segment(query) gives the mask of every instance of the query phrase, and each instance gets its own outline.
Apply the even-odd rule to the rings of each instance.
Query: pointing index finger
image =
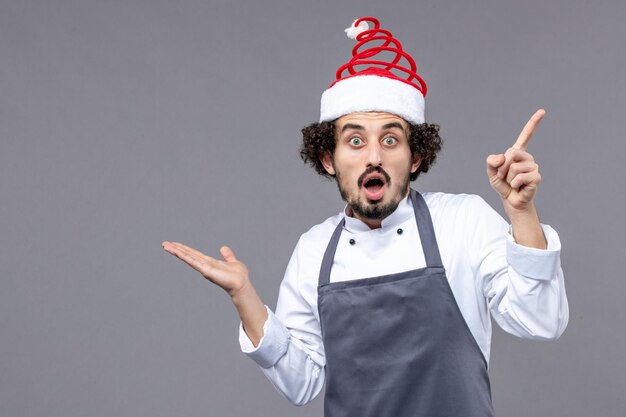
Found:
[[[540,109],[533,114],[522,130],[518,138],[513,146],[513,148],[525,151],[533,135],[536,128],[546,113],[544,109]]]

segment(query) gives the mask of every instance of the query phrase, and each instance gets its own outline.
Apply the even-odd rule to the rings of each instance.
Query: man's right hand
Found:
[[[257,346],[264,334],[263,327],[268,315],[266,308],[250,281],[247,267],[236,258],[232,250],[224,245],[220,250],[223,261],[210,257],[195,249],[178,242],[163,241],[162,246],[164,250],[180,259],[199,272],[208,280],[224,289],[230,296],[233,303],[239,314],[245,331],[253,344]]]
[[[235,257],[234,252],[228,247],[224,246],[219,250],[225,261],[218,260],[182,243],[164,241],[162,244],[164,250],[180,259],[199,272],[208,280],[219,286],[223,289],[232,297],[236,295],[238,291],[245,287],[249,284],[249,277],[247,267]]]

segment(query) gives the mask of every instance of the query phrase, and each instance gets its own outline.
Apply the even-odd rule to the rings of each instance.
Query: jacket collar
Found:
[[[380,232],[384,232],[389,229],[395,229],[403,223],[409,218],[414,216],[414,211],[409,192],[405,198],[401,200],[396,210],[388,216],[382,220]],[[351,232],[356,233],[367,232],[372,230],[367,224],[356,218],[348,215],[348,204],[344,208],[343,213],[345,217],[345,229]]]

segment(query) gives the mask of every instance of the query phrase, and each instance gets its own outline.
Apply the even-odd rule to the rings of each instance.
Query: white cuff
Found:
[[[255,348],[243,328],[243,323],[239,324],[239,341],[242,352],[248,356],[264,369],[274,366],[278,361],[287,351],[290,338],[290,334],[288,330],[273,313],[269,307],[265,306],[268,313],[268,318],[264,324],[263,329],[263,336]]]
[[[559,237],[555,230],[547,225],[541,225],[547,242],[547,249],[530,248],[517,244],[514,240],[510,230],[507,237],[507,260],[510,266],[521,275],[538,280],[551,280],[557,275],[560,264],[560,257],[561,245]]]

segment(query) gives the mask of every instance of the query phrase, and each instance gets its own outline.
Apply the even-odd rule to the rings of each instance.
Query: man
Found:
[[[323,93],[320,122],[303,129],[304,141],[301,154],[320,174],[335,177],[341,194],[347,204],[343,212],[310,229],[300,238],[283,279],[275,314],[261,302],[248,276],[248,271],[228,247],[221,248],[222,262],[180,243],[163,242],[164,249],[187,263],[228,292],[241,317],[240,340],[243,351],[259,364],[278,391],[296,405],[308,403],[326,383],[325,416],[493,416],[487,367],[490,351],[490,313],[503,329],[522,338],[558,339],[568,322],[568,309],[559,257],[560,245],[556,231],[540,224],[533,200],[541,177],[536,164],[526,148],[545,111],[535,112],[512,147],[504,153],[487,157],[487,172],[490,183],[501,197],[510,226],[478,196],[435,193],[420,194],[409,188],[409,182],[428,170],[441,146],[437,126],[424,123],[425,82],[417,75],[414,60],[402,50],[402,45],[371,16],[356,20],[347,33],[358,41],[351,60],[337,71],[337,80]],[[392,58],[384,62],[379,55],[391,53]]]

